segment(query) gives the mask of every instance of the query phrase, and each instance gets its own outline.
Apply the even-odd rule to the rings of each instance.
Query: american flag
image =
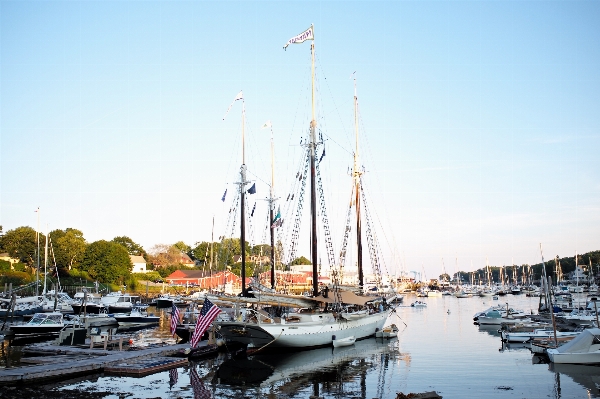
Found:
[[[179,309],[176,307],[174,303],[173,302],[171,315],[170,330],[171,334],[174,335],[175,333],[178,322],[179,321],[180,313]]]
[[[205,386],[203,382],[200,378],[194,366],[190,372],[190,381],[194,394],[194,399],[209,399],[212,397],[211,393]]]
[[[221,311],[219,308],[207,299],[205,299],[200,315],[198,318],[193,335],[191,341],[191,347],[194,348],[197,346],[201,339],[201,337]]]

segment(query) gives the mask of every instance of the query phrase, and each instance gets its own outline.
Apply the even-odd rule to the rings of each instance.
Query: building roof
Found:
[[[209,276],[210,273],[200,270],[176,270],[168,276],[167,275],[166,279],[192,279],[203,278]]]
[[[130,255],[130,259],[132,263],[146,263],[145,258],[144,260],[143,256]]]

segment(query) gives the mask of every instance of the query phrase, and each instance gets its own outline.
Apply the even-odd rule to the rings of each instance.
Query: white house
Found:
[[[145,273],[147,272],[146,267],[146,262],[143,256],[138,256],[130,255],[130,258],[133,265],[132,272],[133,273]]]

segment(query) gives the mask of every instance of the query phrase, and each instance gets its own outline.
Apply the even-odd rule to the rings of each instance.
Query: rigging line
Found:
[[[326,75],[324,72],[324,68],[320,61],[319,57],[317,55],[315,62],[319,67],[324,80],[325,80],[326,86],[329,91],[329,94],[335,110],[342,126],[342,131],[344,131],[346,139],[349,140],[349,148],[352,148],[351,140],[348,138],[352,135],[348,133],[348,129],[345,123],[345,118],[342,118],[339,108],[336,103],[330,86],[328,83]],[[336,142],[330,136],[325,135],[330,139],[336,143],[342,149],[352,155],[352,152],[347,150],[344,146]],[[318,79],[319,84],[321,79]],[[321,87],[319,85],[317,88]]]

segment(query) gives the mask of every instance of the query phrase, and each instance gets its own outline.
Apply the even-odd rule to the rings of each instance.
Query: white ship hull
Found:
[[[332,315],[328,313],[313,316],[314,321],[304,321],[296,323],[291,322],[275,323],[263,323],[251,324],[240,322],[223,322],[215,323],[218,327],[221,334],[228,340],[247,344],[251,347],[261,347],[268,344],[270,348],[312,348],[333,345],[333,341],[353,336],[358,340],[373,336],[382,329],[390,312],[381,312],[365,316],[359,319],[343,320],[335,320]]]

